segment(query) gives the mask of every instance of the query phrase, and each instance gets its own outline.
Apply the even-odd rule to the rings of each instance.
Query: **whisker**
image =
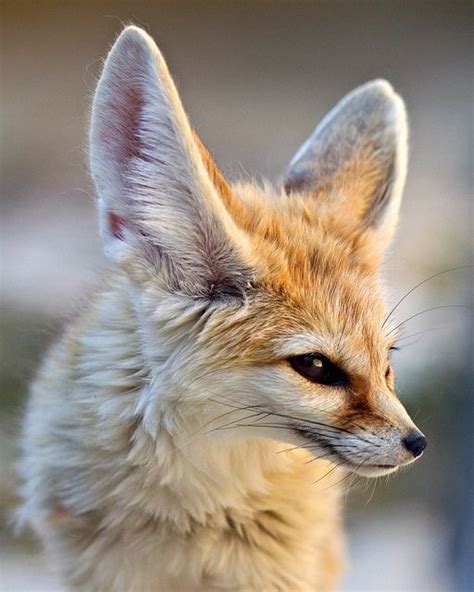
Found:
[[[323,426],[328,429],[334,431],[342,431],[367,442],[363,437],[349,430],[337,426],[333,426],[320,422],[314,422],[313,425],[315,424]],[[238,409],[242,408],[235,405],[234,401],[220,394],[214,393],[227,401],[231,400],[232,404],[213,399],[217,402],[217,403]],[[373,431],[349,419],[349,425],[355,426],[364,432],[366,432],[374,436],[377,436]],[[289,415],[279,414],[275,412],[270,412],[281,417],[285,417],[299,421],[308,422],[310,423],[314,420],[310,420],[303,418],[296,418]],[[334,417],[342,419],[347,422],[347,418],[339,414],[333,414]],[[263,410],[263,406],[257,405],[242,407],[243,408],[257,408],[261,407]],[[328,412],[318,407],[314,407],[320,412],[326,413]]]
[[[238,411],[243,411],[252,408],[257,408],[261,406],[253,405],[255,406],[245,406],[233,409],[233,410],[225,412],[215,417],[214,417],[207,422],[202,425],[197,433],[199,433],[202,429],[206,427],[212,423],[222,418],[235,413]]]
[[[396,342],[397,344],[401,341],[409,339],[415,337],[420,336],[429,332],[433,332],[439,330],[439,328],[429,328],[431,329],[427,329],[413,333],[409,335],[399,337]],[[393,348],[396,349],[401,349],[406,346],[402,346],[402,348]]]
[[[216,428],[212,431],[227,430],[241,427],[254,428],[266,428],[287,430],[290,429],[287,424],[259,424],[251,423],[253,424],[247,423],[237,423],[228,427],[220,428]]]
[[[461,308],[474,310],[473,306],[457,304],[451,304],[449,305],[444,305],[432,307],[419,312],[412,315],[400,323],[395,327],[388,332],[387,336],[394,332],[407,322],[423,314],[436,310],[451,308]]]
[[[344,501],[346,503],[347,503],[347,499],[351,488],[359,483],[362,478],[361,476],[354,472],[353,471],[351,478],[350,482],[349,482],[345,492]]]
[[[321,428],[334,432],[338,432],[350,434],[350,435],[368,443],[371,443],[359,435],[351,431],[341,427],[337,426],[331,426],[327,424],[304,418],[292,416],[293,415],[279,413],[272,411],[270,413],[275,416],[296,421],[305,423],[310,425],[314,425]]]
[[[317,456],[311,458],[305,461],[304,464],[310,464],[316,461],[317,461],[329,458],[334,455],[329,451],[325,451],[324,453]]]
[[[383,321],[382,329],[388,321],[392,315],[405,300],[412,293],[418,288],[435,278],[443,275],[447,273],[455,271],[474,267],[471,265],[464,265],[462,266],[454,267],[449,269],[438,272],[426,278],[417,284],[406,293],[395,305],[390,311]]]
[[[293,446],[289,448],[283,449],[276,452],[276,454],[281,454],[293,451],[298,449],[303,448],[310,450],[309,445],[302,444],[302,445]]]
[[[216,427],[212,429],[208,433],[229,427],[240,422],[248,420],[254,418],[258,421],[259,421],[260,416],[264,415],[264,412],[260,412],[258,413],[253,413],[244,417],[241,417],[225,424]],[[262,419],[269,416],[268,412],[261,420]]]
[[[331,474],[344,463],[341,462],[337,464],[336,464],[326,473],[321,477],[312,483],[312,485],[315,485],[327,477]]]
[[[368,505],[371,501],[373,499],[376,488],[378,482],[378,478],[374,478],[374,485],[372,489],[371,495],[370,496],[366,502],[366,505]]]
[[[347,479],[348,477],[356,475],[356,473],[354,472],[347,472],[347,473],[343,478],[336,482],[330,485],[327,489],[329,489],[338,485]],[[364,461],[362,461],[357,467],[355,470],[357,471],[362,465]]]
[[[318,422],[301,417],[297,417],[290,415],[267,410],[262,407],[264,406],[255,406],[256,408],[260,408],[266,412],[270,413],[274,416],[292,420],[309,424],[317,426],[318,428],[322,428],[330,433],[336,433],[340,432],[350,434],[350,435],[363,441],[369,442],[357,434],[351,431],[341,427],[335,426],[331,426],[322,422]],[[232,406],[233,405],[219,401],[215,401],[224,405]],[[240,408],[241,407],[233,406],[236,408]]]

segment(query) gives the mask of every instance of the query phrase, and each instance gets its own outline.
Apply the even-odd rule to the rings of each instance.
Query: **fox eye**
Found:
[[[348,381],[346,375],[326,357],[320,354],[302,354],[304,355],[294,356],[287,359],[294,370],[307,379],[319,384],[334,386],[346,385]]]

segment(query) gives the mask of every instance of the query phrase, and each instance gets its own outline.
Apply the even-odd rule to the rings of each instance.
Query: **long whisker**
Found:
[[[253,413],[244,417],[241,417],[225,424],[216,427],[212,429],[208,433],[236,425],[240,422],[248,420],[254,418],[258,421],[262,420],[269,416],[269,413],[264,414],[264,412],[257,413]],[[264,415],[264,417],[260,416]]]
[[[362,477],[360,476],[355,472],[353,472],[351,476],[351,478],[346,489],[344,498],[345,504],[347,501],[347,499],[351,488],[359,483]]]
[[[275,416],[312,425],[334,432],[346,433],[350,435],[368,443],[372,443],[359,435],[347,429],[337,426],[330,426],[327,424],[304,418],[292,416],[293,415],[279,413],[272,411],[270,413]],[[217,401],[219,403],[230,406],[230,404]]]
[[[313,457],[307,460],[304,464],[310,464],[322,458],[333,457],[339,458],[337,451],[333,449],[340,448],[344,448],[344,452],[345,451],[351,450],[349,449],[352,448],[358,449],[357,448],[356,446],[348,447],[344,447],[343,445],[339,446],[332,444],[331,445],[331,449],[326,451],[323,455]],[[317,449],[321,447],[315,446],[313,448]]]
[[[373,499],[378,481],[378,478],[375,478],[374,481],[374,485],[372,489],[372,491],[367,501],[366,500],[366,505],[368,505],[371,501]]]
[[[250,407],[257,409],[262,409],[262,411],[276,416],[276,417],[291,418],[291,416],[289,416],[266,410],[262,405],[249,406],[249,407],[245,406],[241,407],[241,406],[234,405],[214,399],[213,400],[217,403],[231,407],[232,407],[236,410],[244,410]],[[337,431],[335,427],[325,424],[321,423],[320,425],[325,428],[331,431]],[[300,420],[305,421],[303,418]]]
[[[310,464],[317,461],[334,456],[332,452],[327,450],[325,452],[317,456],[313,456],[304,462],[305,465]]]
[[[451,308],[455,308],[474,309],[474,307],[467,305],[453,304],[448,305],[444,305],[432,307],[419,312],[412,315],[400,323],[395,327],[388,332],[387,336],[396,331],[403,325],[409,321],[423,314],[436,310]]]
[[[344,463],[341,462],[337,464],[336,464],[326,473],[321,477],[312,483],[312,485],[315,485],[327,477],[331,474]]]
[[[247,410],[252,408],[256,409],[261,407],[258,405],[253,405],[249,406],[245,406],[239,407],[223,413],[215,417],[214,417],[207,422],[203,424],[200,428],[197,433],[200,433],[202,430],[204,428],[218,420],[231,414],[233,414],[237,412],[238,411],[242,411]]]
[[[281,454],[294,451],[295,450],[302,448],[310,450],[315,445],[307,444],[301,444],[303,445],[298,445],[294,446],[277,451],[276,454]]]
[[[325,451],[323,454],[313,457],[310,459],[306,460],[304,464],[310,464],[316,461],[322,460],[330,457],[334,455],[329,451]]]
[[[352,476],[357,475],[355,472],[351,473],[352,472],[347,472],[344,476],[344,477],[334,483],[330,485],[327,489],[329,489],[336,486],[340,484],[350,477],[354,477]],[[355,470],[356,472],[364,463],[364,461],[362,461],[357,467]]]
[[[259,405],[248,405],[239,407],[217,417],[221,417],[237,411],[249,409],[261,409],[261,411],[252,413],[244,417],[240,417],[225,424],[217,426],[206,433],[210,433],[214,431],[227,429],[233,427],[242,427],[244,422],[255,417],[254,427],[263,427],[271,425],[258,423],[273,415],[273,413],[265,410]],[[335,435],[329,430],[319,428],[317,432],[318,435],[329,440],[335,439]],[[274,427],[288,428],[287,424],[276,424],[275,422]],[[246,424],[246,427],[250,427],[250,424]],[[207,422],[208,425],[211,422]]]
[[[219,427],[214,429],[213,431],[224,430],[232,429],[238,427],[251,427],[279,429],[289,429],[288,425],[284,424],[257,424],[259,425],[253,424],[239,423],[235,423],[234,425],[222,428]]]
[[[311,451],[319,448],[319,446],[313,443],[309,442],[308,443],[304,443],[299,445],[291,446],[291,447],[280,450],[277,451],[276,454],[281,454],[291,452],[295,450],[302,449],[306,450],[311,452]]]
[[[395,305],[390,311],[383,321],[382,329],[388,321],[392,315],[405,300],[411,294],[417,289],[431,280],[448,273],[455,271],[474,267],[471,265],[464,265],[462,266],[454,267],[449,269],[438,272],[426,278],[417,284],[406,293]]]
[[[257,428],[261,427],[269,429],[292,429],[284,422],[260,423],[272,416],[279,417],[308,424],[312,426],[311,430],[314,435],[321,438],[322,442],[314,444],[308,443],[295,446],[294,449],[299,448],[303,448],[308,450],[317,449],[326,442],[331,444],[332,448],[338,448],[347,450],[358,447],[353,446],[349,443],[338,443],[339,433],[347,433],[352,437],[367,444],[372,447],[377,445],[375,442],[371,442],[348,429],[329,425],[322,422],[313,421],[303,418],[271,411],[260,405],[238,405],[234,404],[233,400],[218,394],[222,398],[233,401],[231,403],[225,402],[218,399],[209,399],[231,408],[230,410],[215,417],[206,422],[197,432],[197,438],[192,438],[181,447],[189,444],[200,436],[204,428],[221,419],[237,412],[251,411],[253,412],[243,417],[241,416],[231,421],[207,431],[206,435],[214,431],[231,429],[240,427]],[[360,429],[365,429],[354,422],[350,422]],[[248,423],[248,419],[254,419],[253,423]]]
[[[261,405],[246,405],[244,406],[233,406],[233,409],[210,419],[210,420],[204,423],[197,431],[193,433],[189,439],[180,446],[176,448],[176,451],[179,451],[183,449],[200,438],[205,435],[209,435],[213,430],[208,431],[203,433],[204,428],[208,426],[219,419],[220,419],[238,411],[243,411],[253,409],[261,409]],[[260,415],[266,413],[263,409],[262,411],[255,415]],[[237,419],[242,421],[242,418]]]
[[[225,400],[226,404],[222,401],[214,399],[217,403],[231,407],[235,409],[254,408],[258,408],[262,406],[258,405],[245,406],[241,407],[236,405],[234,401],[228,397],[214,393],[218,397]],[[332,413],[333,416],[346,422],[349,426],[353,426],[357,428],[374,436],[377,436],[374,432],[366,427],[360,425],[353,420],[348,420],[344,415]],[[345,428],[339,428],[335,426],[331,426],[327,424],[323,424],[329,429],[336,430],[342,430]],[[318,411],[324,413],[329,413],[327,411],[319,407],[313,406]],[[347,430],[345,431],[356,437],[360,437],[356,433]],[[298,418],[304,421],[312,421],[310,420],[305,420],[302,418]],[[228,400],[231,403],[227,403]]]
[[[396,342],[397,344],[401,341],[402,341],[415,337],[420,336],[427,333],[432,332],[439,330],[439,328],[429,328],[431,329],[427,329],[413,333],[409,335],[399,337]],[[399,348],[394,346],[394,349],[399,349]]]

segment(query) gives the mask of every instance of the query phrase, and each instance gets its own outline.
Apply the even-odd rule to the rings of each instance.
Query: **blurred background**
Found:
[[[15,504],[14,460],[17,434],[28,385],[44,349],[56,337],[80,298],[85,298],[104,262],[96,228],[93,194],[86,167],[86,136],[91,96],[104,55],[125,22],[145,26],[163,49],[192,122],[230,179],[251,175],[277,180],[298,146],[339,98],[355,86],[377,76],[389,79],[406,100],[411,122],[411,162],[398,238],[384,266],[389,298],[393,303],[424,278],[448,269],[472,264],[472,2],[388,1],[262,2],[143,1],[39,1],[3,0],[1,102],[3,137],[1,180],[2,214],[1,252],[2,338],[0,409],[2,525],[0,532],[0,589],[4,592],[58,592],[62,590],[30,535],[14,538],[7,518]],[[472,310],[454,307],[434,309],[405,323],[399,351],[394,355],[400,396],[430,440],[429,448],[417,466],[388,480],[360,482],[347,496],[349,566],[344,587],[345,592],[465,592],[474,590],[474,452],[473,335]],[[472,270],[466,267],[438,276],[413,292],[395,312],[398,323],[430,307],[472,304]]]

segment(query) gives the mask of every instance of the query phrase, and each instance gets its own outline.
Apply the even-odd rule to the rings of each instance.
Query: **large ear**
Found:
[[[396,225],[401,198],[406,176],[407,160],[407,141],[408,131],[406,113],[403,101],[393,90],[390,84],[383,80],[375,80],[357,88],[341,100],[316,128],[312,135],[300,148],[291,162],[284,183],[287,192],[311,192],[317,197],[324,195],[330,197],[336,207],[342,207],[353,218],[356,228],[373,230],[383,247],[391,239]]]
[[[123,31],[108,54],[93,103],[90,137],[90,167],[97,191],[100,226],[106,254],[119,263],[129,262],[134,257],[158,266],[169,275],[172,287],[193,296],[210,296],[240,293],[248,278],[248,270],[243,260],[245,238],[232,219],[230,211],[232,199],[229,188],[189,125],[176,89],[163,58],[152,38],[141,29],[131,26]]]

